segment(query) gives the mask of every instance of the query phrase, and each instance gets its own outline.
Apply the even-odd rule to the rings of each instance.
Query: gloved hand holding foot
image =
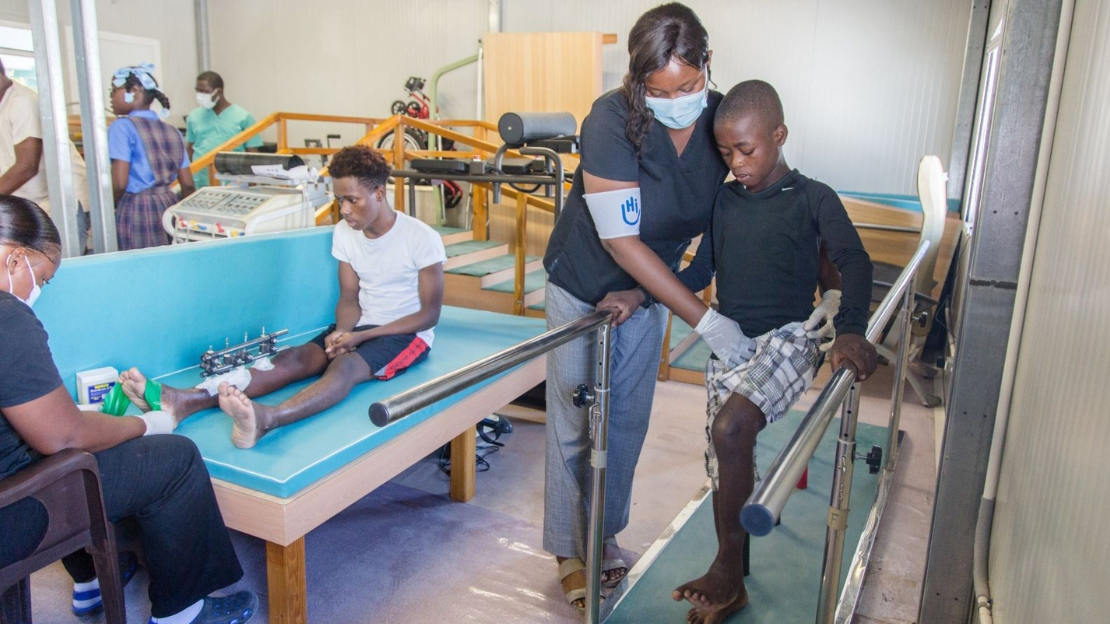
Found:
[[[807,333],[807,338],[822,341],[819,349],[822,353],[830,350],[836,337],[834,319],[839,311],[841,296],[841,290],[829,289],[822,294],[822,300],[802,327]]]
[[[695,330],[705,341],[720,360],[730,367],[735,367],[751,358],[755,350],[754,340],[745,336],[736,322],[710,308],[701,319]]]

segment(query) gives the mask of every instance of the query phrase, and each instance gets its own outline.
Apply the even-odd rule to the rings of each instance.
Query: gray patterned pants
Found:
[[[585,558],[591,473],[588,409],[573,406],[571,395],[576,386],[586,382],[592,389],[596,376],[597,354],[596,338],[589,334],[547,354],[547,393],[544,549],[557,556]],[[614,536],[628,525],[633,475],[646,434],[654,396],[655,382],[666,324],[666,309],[659,304],[640,310],[612,333],[610,379],[611,385],[605,511],[605,537]],[[594,306],[579,300],[564,290],[548,282],[546,289],[546,314],[548,328],[555,328],[594,311]]]

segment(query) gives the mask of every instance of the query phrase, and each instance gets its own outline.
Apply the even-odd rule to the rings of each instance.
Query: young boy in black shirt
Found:
[[[679,279],[695,293],[706,287],[716,273],[720,313],[736,321],[746,336],[755,337],[755,353],[745,362],[722,362],[712,357],[707,364],[706,382],[709,395],[706,464],[714,488],[713,501],[719,545],[717,556],[704,576],[676,588],[672,597],[693,604],[687,622],[710,624],[721,622],[748,603],[743,577],[742,552],[745,535],[740,523],[740,510],[754,488],[754,449],[757,435],[766,424],[778,420],[811,385],[823,347],[804,324],[814,311],[814,293],[818,284],[819,250],[823,243],[842,276],[842,305],[836,291],[826,291],[820,306],[834,308],[837,336],[830,349],[832,368],[847,364],[856,370],[859,381],[871,375],[877,363],[875,348],[865,339],[872,280],[872,264],[838,196],[829,186],[805,177],[787,166],[782,149],[788,134],[779,97],[772,85],[756,80],[739,83],[725,96],[716,113],[714,132],[719,151],[737,180],[723,186],[716,197],[712,219],[691,265],[678,274]]]

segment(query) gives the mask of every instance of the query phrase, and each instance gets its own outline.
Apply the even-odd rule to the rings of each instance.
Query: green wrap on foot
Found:
[[[100,412],[115,416],[123,416],[132,402],[123,391],[122,384],[116,383],[105,397]],[[161,410],[162,383],[155,381],[147,380],[144,390],[144,398],[152,410]]]

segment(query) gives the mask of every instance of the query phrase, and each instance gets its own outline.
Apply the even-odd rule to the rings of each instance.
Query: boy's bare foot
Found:
[[[242,391],[235,387],[223,381],[218,388],[218,400],[220,409],[231,417],[234,421],[232,437],[232,442],[236,447],[245,449],[253,447],[266,431],[262,421],[268,415],[266,406],[255,404]]]
[[[737,575],[731,574],[715,561],[704,576],[679,586],[672,593],[672,598],[676,601],[687,600],[703,617],[734,605],[742,600],[743,604],[733,610],[741,608],[748,601],[743,581],[742,568]],[[710,620],[715,622],[720,620]]]
[[[733,614],[747,606],[748,602],[748,596],[745,588],[734,600],[717,611],[705,612],[695,608],[690,609],[687,616],[687,624],[722,624]]]
[[[145,399],[145,390],[147,379],[138,369],[134,367],[119,374],[118,381],[126,397],[137,407],[144,413],[152,409]]]

